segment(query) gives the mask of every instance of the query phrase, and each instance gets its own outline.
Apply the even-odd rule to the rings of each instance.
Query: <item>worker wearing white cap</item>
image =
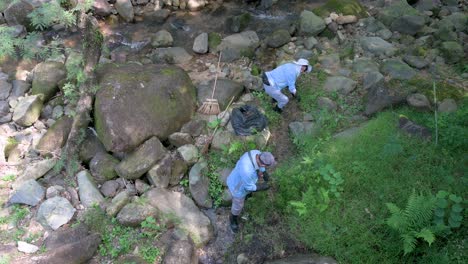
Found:
[[[289,101],[288,97],[280,91],[287,86],[291,94],[295,97],[297,96],[296,85],[295,86],[296,80],[300,74],[306,72],[310,72],[312,68],[307,59],[300,58],[299,60],[281,65],[273,70],[268,72],[265,72],[262,76],[263,83],[264,87],[266,93],[272,97],[277,103],[274,110],[281,113],[284,107]]]

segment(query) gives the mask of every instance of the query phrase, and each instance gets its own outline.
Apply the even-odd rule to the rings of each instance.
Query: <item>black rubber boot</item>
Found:
[[[282,109],[280,108],[276,105],[273,109],[275,112],[282,113]]]
[[[239,228],[238,221],[238,216],[237,216],[230,214],[230,226],[231,230],[235,233],[237,233]]]

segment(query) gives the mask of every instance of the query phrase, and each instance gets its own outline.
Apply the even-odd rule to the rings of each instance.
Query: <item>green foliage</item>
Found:
[[[140,252],[139,252],[143,259],[149,263],[154,263],[156,259],[160,256],[161,252],[160,251],[157,247],[153,247],[152,245],[146,245],[142,247],[141,246]]]
[[[180,185],[186,188],[187,188],[189,184],[189,181],[186,177],[184,180],[183,178],[180,182]]]
[[[261,73],[262,72],[260,67],[256,64],[254,64],[252,65],[251,74],[254,76],[259,76]]]
[[[52,1],[44,3],[40,6],[32,11],[28,16],[31,20],[32,25],[37,29],[42,30],[47,28],[57,22],[62,22],[65,26],[69,27],[75,24],[76,17],[72,11],[65,10],[61,5],[60,1]]]
[[[208,164],[208,171],[207,175],[209,179],[209,189],[208,189],[210,197],[213,199],[214,207],[218,207],[222,202],[224,187],[218,176],[219,175],[219,171],[217,171],[217,167],[216,166],[212,164]]]
[[[65,84],[62,89],[63,91],[64,96],[67,101],[72,104],[76,104],[80,96],[78,91],[78,87],[75,85],[69,82]]]
[[[151,217],[147,217],[141,224],[142,234],[146,237],[157,238],[165,228],[159,224],[157,222],[154,218],[154,217],[149,216]]]
[[[5,181],[9,181],[11,182],[15,180],[16,179],[16,175],[14,174],[9,174],[2,176],[1,180]]]
[[[11,259],[11,257],[10,256],[5,254],[4,256],[3,253],[1,257],[0,255],[0,264],[9,264]]]
[[[133,244],[137,242],[136,232],[132,228],[123,226],[119,224],[114,217],[111,221],[112,225],[108,227],[108,231],[102,234],[102,244],[100,245],[98,250],[101,255],[105,256],[109,256],[113,258],[116,258],[121,255],[128,253],[132,248]]]
[[[392,215],[385,221],[390,227],[398,232],[403,242],[403,249],[405,254],[413,252],[418,242],[418,238],[422,239],[430,245],[435,241],[435,231],[431,223],[435,206],[435,200],[433,196],[418,195],[414,191],[410,196],[404,210],[401,209],[396,205],[392,203],[387,203],[386,205]]]
[[[216,50],[217,46],[220,44],[222,39],[220,34],[216,32],[211,32],[208,34],[208,38],[209,50],[212,51]]]
[[[441,229],[449,233],[451,232],[451,229],[460,228],[463,218],[462,212],[463,210],[463,198],[454,194],[442,190],[437,193],[436,198],[434,216],[433,223]]]
[[[436,81],[437,93],[437,101],[441,101],[447,98],[451,98],[457,100],[463,98],[463,88],[455,86],[444,79],[443,81]],[[424,94],[428,99],[432,101],[434,97],[433,86],[433,80],[429,79],[415,78],[408,81],[402,83],[402,86],[413,87],[419,92]]]
[[[272,128],[278,127],[281,121],[281,114],[278,113],[273,110],[274,105],[271,102],[272,98],[265,93],[259,91],[255,91],[251,93],[260,101],[261,108],[264,109],[264,114],[267,118],[268,120],[268,124],[271,130]]]
[[[216,119],[210,122],[208,122],[207,126],[209,127],[207,128],[214,129],[220,125],[222,120],[218,118],[216,118]]]

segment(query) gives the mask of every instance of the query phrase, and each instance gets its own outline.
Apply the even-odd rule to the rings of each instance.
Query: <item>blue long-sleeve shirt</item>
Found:
[[[258,178],[256,170],[265,171],[265,167],[259,167],[256,161],[256,156],[262,152],[258,150],[251,150],[250,152],[252,157],[253,165],[249,158],[248,152],[244,153],[237,162],[235,167],[227,179],[227,184],[230,191],[233,197],[239,198],[244,197],[250,192],[256,191],[256,185]]]
[[[292,63],[288,63],[281,65],[273,70],[266,73],[271,86],[279,90],[281,90],[287,86],[288,86],[289,90],[292,94],[296,94],[296,85],[295,87],[296,80],[300,73],[302,66]]]

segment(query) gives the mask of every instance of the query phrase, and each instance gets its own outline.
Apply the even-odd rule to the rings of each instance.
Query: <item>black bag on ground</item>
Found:
[[[263,130],[267,125],[267,118],[254,106],[248,105],[244,105],[237,108],[232,109],[231,119],[231,123],[236,135],[240,135],[244,136],[251,135],[255,132],[259,132]]]

